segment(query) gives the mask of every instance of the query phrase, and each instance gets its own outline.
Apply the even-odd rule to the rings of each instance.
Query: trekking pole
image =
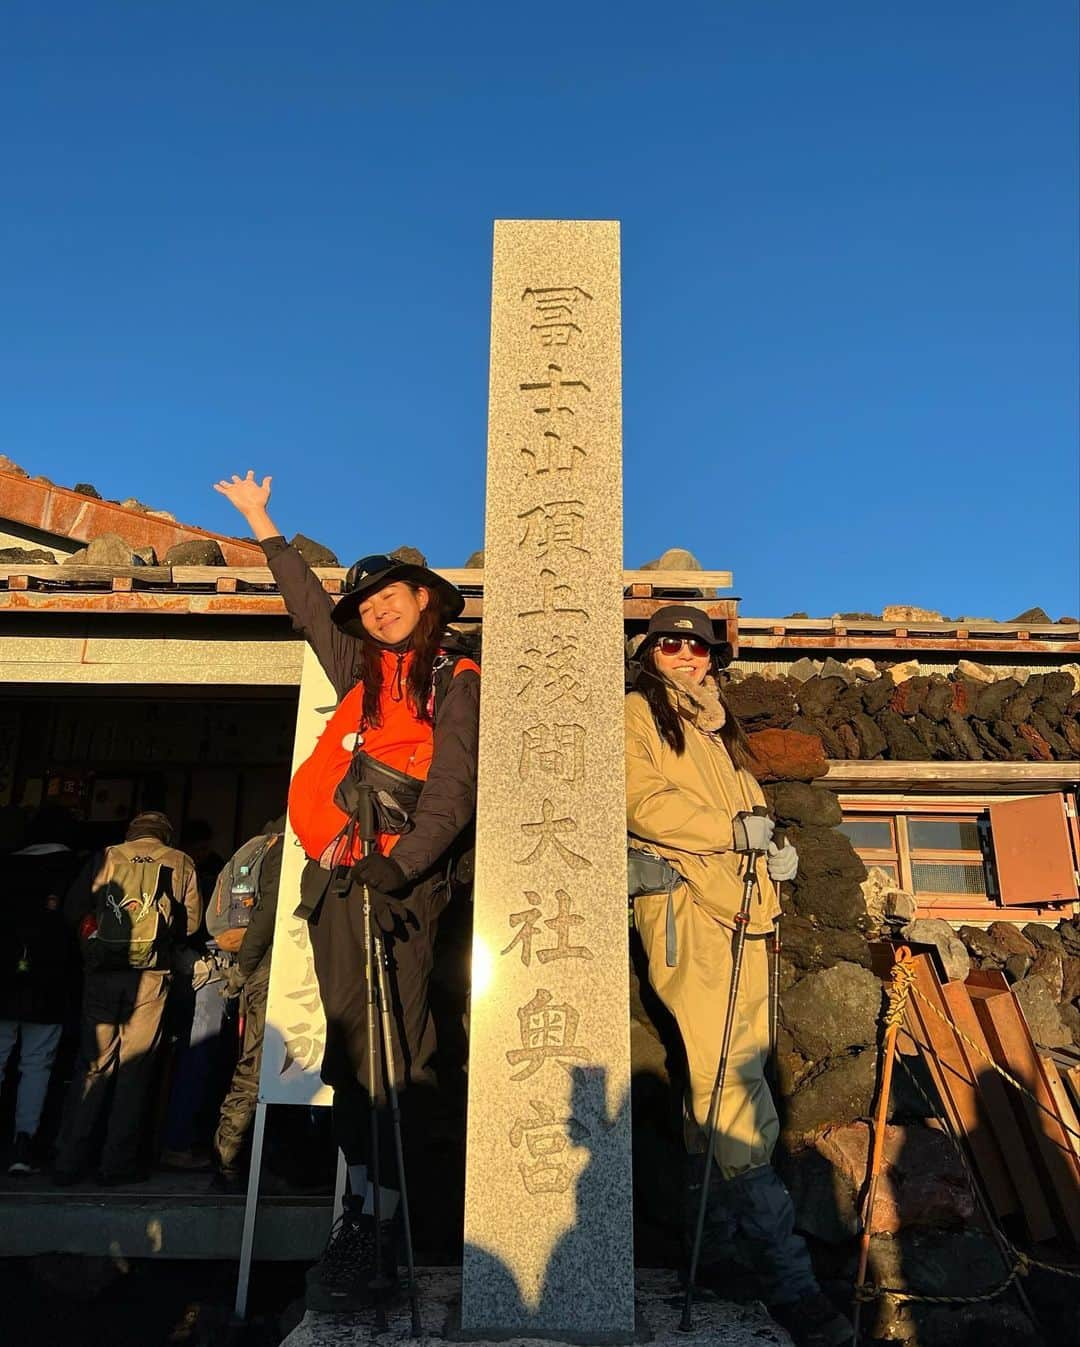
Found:
[[[735,919],[731,983],[717,1071],[710,1099],[707,1124],[707,1140],[704,1173],[679,1330],[686,1333],[692,1331],[692,1310],[695,1281],[703,1236],[719,1108],[725,1080],[736,1009],[738,991],[751,899],[757,882],[756,865],[763,852],[748,851],[741,905]],[[768,811],[764,805],[756,805],[753,814],[764,816]]]
[[[366,1049],[370,1118],[370,1172],[373,1193],[374,1245],[374,1275],[370,1284],[372,1290],[382,1289],[379,1284],[383,1279],[380,1160],[376,1028],[376,969],[370,887],[363,883],[362,890],[366,1011]],[[355,817],[356,833],[360,841],[362,857],[369,856],[375,835],[372,787],[359,783]],[[376,1306],[376,1325],[381,1331],[387,1327],[384,1304],[379,1300]]]
[[[862,1214],[857,1275],[854,1288],[853,1323],[853,1343],[858,1344],[862,1306],[861,1291],[866,1278],[877,1189],[882,1167],[887,1116],[889,1106],[898,1032],[904,1020],[908,992],[911,982],[910,951],[905,945],[896,948],[891,985],[888,992],[889,1003],[885,1015],[886,1032],[883,1047],[883,1061],[879,1095],[874,1124],[874,1135],[867,1192]]]
[[[401,1125],[400,1104],[397,1087],[388,989],[387,967],[389,957],[385,935],[380,932],[378,936],[372,931],[372,940],[379,939],[378,988],[389,1098],[394,1138],[408,1276],[411,1314],[411,1334],[418,1339],[422,1334],[408,1198]]]

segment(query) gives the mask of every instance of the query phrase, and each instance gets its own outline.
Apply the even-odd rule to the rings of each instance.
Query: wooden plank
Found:
[[[9,581],[14,577],[25,576],[38,581],[46,581],[60,585],[91,584],[110,585],[115,576],[136,579],[148,584],[170,584],[171,568],[146,566],[126,567],[103,567],[69,564],[36,566],[0,566],[0,581]]]
[[[237,593],[238,581],[235,576],[220,576],[215,583],[215,589],[217,593],[224,594],[232,594]]]
[[[983,972],[971,974],[968,982],[973,1004],[991,1050],[992,1057],[1030,1091],[1050,1116],[1035,1105],[1027,1095],[1019,1095],[1018,1112],[1040,1163],[1044,1191],[1055,1213],[1060,1233],[1080,1243],[1080,1186],[1067,1135],[1057,1118],[1055,1102],[1047,1084],[1025,1021],[1013,994]]]
[[[839,793],[844,792],[894,790],[903,796],[922,791],[937,793],[967,792],[976,793],[988,790],[1023,793],[1043,788],[1053,790],[1080,783],[1080,761],[1007,763],[1002,762],[893,762],[831,760],[822,784]]]
[[[111,583],[111,588],[113,592],[120,593],[125,593],[132,592],[133,586],[133,580],[132,576],[113,575]]]
[[[1080,1118],[1073,1103],[1068,1087],[1051,1054],[1045,1051],[1039,1051],[1038,1055],[1041,1069],[1046,1077],[1048,1087],[1053,1098],[1062,1121],[1071,1131],[1065,1133],[1080,1175]]]
[[[947,1101],[958,1134],[966,1143],[978,1172],[994,1205],[1003,1204],[1007,1210],[1016,1210],[1016,1196],[1008,1184],[1001,1181],[1006,1164],[998,1139],[986,1125],[986,1106],[980,1089],[978,1072],[970,1066],[961,1041],[948,1025],[916,997],[911,997],[909,1003],[921,1025],[922,1041],[931,1047],[933,1068],[942,1101]],[[948,1008],[930,954],[916,954],[911,963],[915,986],[929,1003],[949,1018]]]
[[[1037,1240],[1051,1238],[1055,1231],[1054,1222],[1041,1190],[1037,1175],[1024,1162],[1023,1139],[1009,1100],[1005,1083],[961,1038],[958,1045],[983,1101],[986,1122],[997,1144],[1003,1162],[980,1174],[990,1201],[999,1216],[1005,1216],[1022,1208],[1032,1237]],[[954,1024],[990,1058],[991,1054],[965,983],[950,980],[941,986],[942,1000]]]

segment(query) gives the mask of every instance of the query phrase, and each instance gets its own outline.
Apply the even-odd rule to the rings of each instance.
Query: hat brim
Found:
[[[465,607],[465,599],[458,589],[441,576],[425,567],[407,563],[401,563],[369,577],[362,586],[344,595],[333,608],[331,616],[335,624],[350,635],[359,636],[365,632],[359,615],[360,605],[368,595],[392,583],[402,582],[420,585],[429,590],[438,604],[444,621],[450,622],[459,616]]]

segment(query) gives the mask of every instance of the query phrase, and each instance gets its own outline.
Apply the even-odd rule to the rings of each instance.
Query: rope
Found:
[[[982,1293],[966,1296],[934,1295],[908,1291],[901,1288],[865,1283],[854,1288],[854,1302],[861,1304],[880,1299],[889,1299],[896,1303],[915,1303],[945,1305],[960,1305],[986,1303],[1003,1295],[1020,1276],[1028,1276],[1033,1267],[1064,1277],[1080,1280],[1080,1267],[1061,1266],[1037,1259],[1015,1247],[997,1223],[989,1219],[989,1209],[984,1209],[992,1235],[1008,1268],[1008,1258],[1012,1257],[1012,1266],[1001,1281]],[[960,1158],[969,1187],[977,1198],[976,1180],[968,1158],[949,1121],[928,1095],[903,1056],[897,1056],[900,1064],[926,1106],[939,1123]],[[890,1001],[882,1017],[886,1025],[894,1021],[897,1003],[902,1007],[913,984],[913,970],[901,961],[893,967],[893,982],[886,991]],[[1015,1087],[1028,1094],[1007,1072],[1001,1072]],[[932,1054],[932,1049],[915,1039],[922,1053]],[[967,1039],[955,1025],[950,1025],[963,1038]],[[899,968],[905,971],[898,976]]]
[[[979,1045],[968,1036],[947,1016],[917,987],[911,987],[917,999],[931,1010],[957,1037],[971,1048],[988,1065],[1018,1091],[1024,1095],[1039,1109],[1048,1116],[1067,1133],[1080,1141],[1080,1132],[1072,1127],[1050,1109],[1043,1105],[1033,1092],[987,1055]],[[924,1052],[928,1051],[927,1046],[923,1044],[911,1034],[912,1038]]]
[[[914,988],[914,970],[910,962],[904,958],[894,963],[891,973],[892,980],[886,991],[888,1002],[882,1018],[886,1029],[903,1027],[909,995]]]

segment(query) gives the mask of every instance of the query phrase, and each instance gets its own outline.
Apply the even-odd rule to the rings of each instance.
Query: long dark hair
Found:
[[[683,719],[668,693],[669,681],[656,669],[655,658],[656,641],[651,641],[639,652],[638,661],[640,666],[633,688],[644,696],[650,708],[658,733],[677,755],[683,755],[686,743]],[[753,758],[748,739],[740,723],[731,710],[723,694],[719,678],[719,664],[715,650],[710,657],[709,672],[715,680],[717,695],[725,714],[725,722],[718,733],[736,767],[745,769]]]
[[[422,722],[432,724],[433,720],[428,708],[434,663],[439,651],[444,625],[442,610],[434,593],[425,587],[406,584],[415,595],[422,587],[428,595],[428,601],[408,642],[408,647],[414,654],[402,689],[392,688],[391,695],[396,701],[405,696],[416,718]],[[383,669],[381,655],[387,647],[373,638],[365,631],[361,638],[356,675],[363,683],[362,713],[365,725],[378,726],[382,723],[380,704],[383,687]]]

